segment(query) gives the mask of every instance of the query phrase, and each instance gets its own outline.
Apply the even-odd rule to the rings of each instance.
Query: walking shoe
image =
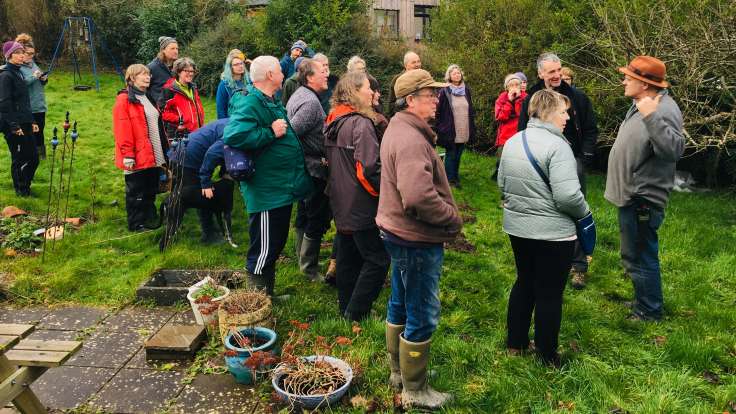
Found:
[[[652,317],[648,316],[636,311],[632,311],[625,319],[634,322],[656,322],[660,320],[657,318]]]
[[[325,283],[330,284],[328,285],[336,286],[336,259],[330,258],[329,261],[327,272],[325,273],[324,278]]]
[[[571,273],[571,284],[574,289],[580,290],[586,287],[586,273],[581,271],[573,270]]]

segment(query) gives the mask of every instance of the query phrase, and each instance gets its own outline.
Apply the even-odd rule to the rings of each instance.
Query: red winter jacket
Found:
[[[507,90],[500,94],[495,103],[495,119],[498,123],[496,146],[503,146],[508,139],[518,132],[518,124],[519,116],[523,102],[527,95],[526,91],[522,91],[520,96],[516,98],[513,102],[509,100]]]
[[[164,86],[162,96],[163,102],[162,119],[175,129],[178,125],[180,115],[183,118],[184,126],[190,134],[204,124],[204,112],[197,88],[192,83],[193,94],[194,100],[190,99],[179,87],[175,82],[175,78],[170,78]]]
[[[113,130],[115,141],[115,163],[117,168],[125,170],[123,163],[123,158],[135,158],[134,171],[155,167],[156,164],[152,146],[148,134],[148,128],[143,105],[134,97],[129,98],[129,91],[126,89],[119,92],[113,108]],[[162,148],[166,151],[166,146],[162,139]],[[159,131],[163,128],[159,122]]]

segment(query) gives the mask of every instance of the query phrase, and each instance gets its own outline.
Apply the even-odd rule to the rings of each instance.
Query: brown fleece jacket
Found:
[[[448,182],[443,164],[433,147],[436,136],[426,121],[407,111],[402,111],[393,116],[384,135],[380,150],[381,170],[380,194],[376,222],[379,227],[407,241],[438,243],[453,240],[462,229],[462,221]]]

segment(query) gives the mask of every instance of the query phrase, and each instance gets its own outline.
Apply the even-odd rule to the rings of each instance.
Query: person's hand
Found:
[[[38,125],[34,123],[33,125],[32,123],[32,132],[34,133],[38,133],[39,131],[40,130]]]
[[[40,70],[38,69],[33,72],[32,76],[38,79],[41,79],[43,72]]]
[[[655,98],[645,97],[636,101],[636,106],[639,112],[645,117],[655,112],[661,100],[662,95],[657,95]]]
[[[281,119],[277,119],[272,123],[271,127],[273,131],[276,138],[280,138],[286,134],[287,128],[287,124],[285,120]]]
[[[20,136],[24,136],[24,132],[23,131],[21,128],[17,128],[13,133],[15,135]]]
[[[125,157],[123,160],[123,165],[126,169],[131,170],[135,167],[135,159],[133,158]]]
[[[516,88],[514,88],[510,90],[508,95],[510,100],[514,100],[519,97],[521,92],[520,89]]]
[[[213,198],[214,194],[214,188],[207,188],[201,190],[202,196],[203,196],[208,199],[209,199]]]

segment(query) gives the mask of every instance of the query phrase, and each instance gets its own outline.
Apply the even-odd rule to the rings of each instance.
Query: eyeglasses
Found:
[[[182,72],[186,73],[195,74],[197,73],[197,71],[192,69],[185,69],[180,72]]]
[[[35,51],[28,51],[24,52],[25,54],[25,55],[29,56],[33,56],[35,55]]]
[[[424,94],[417,93],[413,94],[413,96],[418,97],[437,98],[439,95],[440,91],[439,88],[428,93],[422,93]]]

